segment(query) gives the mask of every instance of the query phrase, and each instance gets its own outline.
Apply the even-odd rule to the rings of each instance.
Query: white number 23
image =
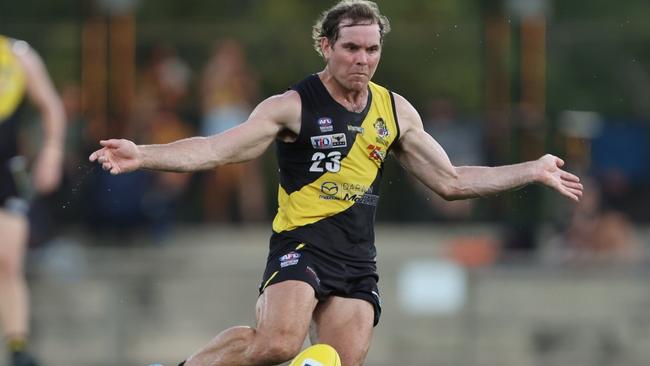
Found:
[[[324,170],[334,173],[339,172],[341,168],[341,153],[338,151],[332,151],[327,154],[320,152],[315,152],[310,160],[313,162],[309,170],[311,172],[324,172]]]

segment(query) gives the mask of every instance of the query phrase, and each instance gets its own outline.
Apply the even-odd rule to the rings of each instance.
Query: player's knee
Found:
[[[21,258],[17,258],[9,252],[4,252],[0,251],[0,275],[4,278],[20,275],[22,270]]]
[[[284,362],[289,360],[295,357],[299,353],[301,345],[299,345],[293,342],[273,342],[269,350],[269,355],[271,360],[279,362]]]
[[[337,348],[337,350],[341,359],[341,364],[348,366],[360,366],[364,364],[367,354],[369,350],[369,344],[366,345],[356,344],[353,347],[343,346]]]
[[[274,338],[258,349],[260,352],[260,358],[268,362],[281,363],[289,360],[295,357],[300,351],[303,342],[298,340],[293,337],[285,337],[279,336]]]
[[[20,267],[10,263],[7,264],[0,261],[0,279],[9,279],[18,277],[22,275],[21,270],[20,272]]]
[[[24,255],[24,247],[26,243],[27,224],[23,218],[11,216],[6,216],[0,208],[0,233],[7,229],[7,235],[4,235],[0,244],[0,276],[7,279],[7,276],[17,276],[22,275]]]
[[[365,354],[360,354],[358,353],[353,355],[349,355],[341,354],[341,363],[342,365],[351,366],[362,366],[365,360]]]

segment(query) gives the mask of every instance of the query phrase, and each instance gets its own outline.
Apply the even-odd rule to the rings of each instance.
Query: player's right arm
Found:
[[[220,134],[206,137],[191,137],[166,144],[146,145],[137,145],[131,141],[123,139],[100,140],[103,147],[90,155],[89,160],[100,163],[103,169],[114,175],[141,169],[181,172],[189,172],[209,169],[226,164],[244,162],[259,157],[277,137],[286,132],[297,135],[300,127],[300,99],[296,91],[289,91],[281,95],[272,96],[259,104],[245,122]]]

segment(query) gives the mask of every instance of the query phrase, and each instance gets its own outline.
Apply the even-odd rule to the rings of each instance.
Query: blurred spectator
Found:
[[[158,241],[163,238],[171,226],[172,222],[176,217],[176,213],[190,183],[191,175],[167,172],[152,172],[153,176],[152,186],[142,197],[142,208],[146,218],[153,226],[154,238]],[[149,138],[140,140],[146,143],[157,144],[167,143],[194,135],[192,128],[173,111],[160,110],[151,121]]]
[[[132,230],[137,230],[146,223],[151,225],[154,242],[158,242],[164,238],[176,216],[176,211],[190,183],[191,175],[162,172],[136,172],[129,175],[114,177],[100,170],[96,176],[97,193],[92,200],[94,208],[93,225],[97,228],[129,234]],[[156,46],[152,50],[142,72],[136,95],[135,110],[127,131],[130,137],[144,144],[164,143],[190,136],[194,134],[192,126],[182,118],[179,111],[188,95],[191,71],[184,60],[180,58],[174,49],[166,46]]]
[[[136,114],[136,118],[131,125],[133,129],[133,137],[145,144],[161,144],[192,136],[194,132],[192,127],[180,115],[180,110],[188,94],[192,71],[187,64],[177,53],[173,48],[159,46],[153,50],[148,64],[144,70],[142,82],[138,89],[138,99],[142,101],[140,113]],[[145,219],[153,225],[154,239],[158,240],[162,239],[170,227],[179,204],[190,182],[191,175],[163,172],[148,172],[151,176],[151,185],[142,197],[141,206]]]
[[[152,115],[161,110],[178,112],[182,107],[188,95],[192,73],[188,65],[178,54],[175,48],[165,45],[156,45],[150,51],[145,64],[142,68],[137,89],[134,118],[132,126],[146,125]]]
[[[451,99],[443,98],[430,100],[427,110],[428,114],[424,117],[424,128],[445,150],[453,164],[458,166],[469,165],[484,165],[482,150],[482,132],[480,126],[470,121],[460,119],[457,115],[454,103]],[[436,218],[442,220],[453,220],[468,219],[472,216],[476,201],[470,200],[446,201],[414,179],[413,183],[420,194],[426,197],[427,202],[433,210]]]
[[[256,102],[258,91],[257,79],[247,63],[244,50],[239,42],[233,39],[224,39],[215,45],[212,55],[202,73],[200,93],[203,115],[201,126],[201,134],[207,136],[220,133],[236,126],[247,119],[251,111],[251,105]],[[232,209],[233,205],[239,218],[246,222],[266,219],[266,201],[259,160],[255,160],[243,164],[222,166],[206,174],[204,183],[205,187],[204,208],[206,220],[215,221],[227,221],[233,218]]]
[[[591,171],[600,184],[602,195],[603,206],[622,212],[636,220],[650,220],[647,201],[650,196],[648,185],[650,181],[650,140],[648,127],[639,122],[610,120],[604,123],[600,132],[592,141],[591,160]]]
[[[559,116],[559,130],[563,138],[567,164],[571,164],[571,170],[591,175],[599,183],[601,207],[621,212],[634,221],[648,221],[650,217],[647,208],[647,203],[650,198],[649,184],[650,180],[650,131],[644,122],[632,120],[608,120],[598,113],[591,111],[564,111]]]
[[[604,208],[601,199],[601,190],[594,179],[584,179],[584,195],[571,215],[568,225],[558,236],[551,240],[545,254],[545,259],[554,262],[591,264],[595,263],[614,264],[631,264],[640,262],[645,259],[644,247],[637,237],[632,224],[622,212],[612,209]]]

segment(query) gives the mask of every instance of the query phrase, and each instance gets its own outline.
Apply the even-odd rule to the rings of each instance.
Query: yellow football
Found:
[[[295,357],[289,366],[341,366],[340,358],[336,350],[332,347],[326,344],[317,344],[309,347],[304,350]]]

